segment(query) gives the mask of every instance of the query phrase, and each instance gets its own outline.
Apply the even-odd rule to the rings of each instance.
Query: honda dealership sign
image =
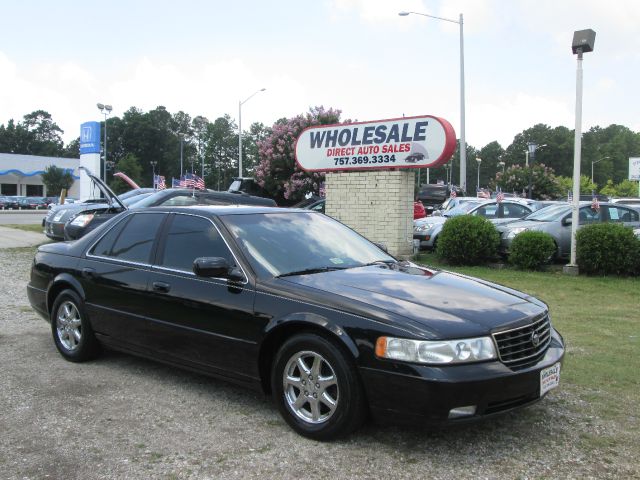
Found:
[[[456,137],[452,126],[446,120],[432,116],[420,116],[370,122],[316,126],[305,129],[297,139],[296,148],[296,159],[299,166],[306,171],[325,171],[406,168],[427,168],[442,165],[450,159],[456,148]]]

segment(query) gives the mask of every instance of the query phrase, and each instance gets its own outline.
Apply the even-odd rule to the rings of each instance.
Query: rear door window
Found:
[[[126,261],[147,264],[151,263],[151,256],[154,243],[159,229],[166,215],[153,213],[142,213],[131,215],[128,221],[122,222],[109,231],[96,245],[92,252],[95,255],[103,256]]]
[[[622,207],[612,206],[607,206],[608,212],[609,221],[614,222],[638,222],[639,220],[640,214],[633,210]]]

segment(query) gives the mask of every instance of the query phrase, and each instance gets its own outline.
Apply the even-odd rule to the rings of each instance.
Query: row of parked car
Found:
[[[47,209],[49,206],[57,203],[58,199],[57,197],[42,197],[34,196],[36,197],[18,196],[0,196],[0,210],[32,210]]]
[[[474,197],[458,197],[449,199],[430,217],[414,220],[414,241],[419,242],[420,248],[433,249],[437,246],[439,235],[448,219],[461,215],[474,215],[483,217],[493,223],[500,234],[501,246],[501,253],[508,255],[511,243],[517,234],[526,231],[540,231],[552,236],[556,245],[555,259],[568,258],[570,254],[572,213],[572,205],[565,201],[536,201],[525,199],[510,198],[500,202],[495,199],[482,199]],[[621,201],[600,202],[595,209],[592,202],[580,201],[578,229],[587,224],[606,222],[620,223],[631,228],[640,236],[640,198],[636,204],[628,199]]]
[[[78,239],[120,213],[126,210],[160,206],[219,205],[235,205],[239,204],[267,206],[277,206],[274,200],[250,195],[241,192],[235,193],[206,190],[198,190],[183,188],[173,188],[162,190],[156,190],[152,188],[139,188],[117,195],[99,178],[84,169],[97,187],[103,193],[103,198],[88,200],[84,202],[54,206],[43,220],[42,224],[46,236],[55,240],[73,240]]]

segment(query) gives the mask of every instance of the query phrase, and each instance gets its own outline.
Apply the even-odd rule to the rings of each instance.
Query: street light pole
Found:
[[[259,93],[266,90],[266,88],[261,88],[252,94],[243,101],[239,101],[239,115],[238,119],[239,137],[239,166],[238,164],[239,177],[242,177],[242,136],[241,117],[242,105],[244,104],[254,96]]]
[[[156,166],[158,162],[156,161],[150,161],[150,163],[152,167],[152,173],[153,177],[152,184],[153,188],[156,188],[156,183],[155,178],[156,180],[155,171],[155,166]]]
[[[105,119],[104,124],[104,159],[103,180],[106,184],[107,181],[107,116],[111,113],[112,109],[112,105],[105,105],[101,103],[97,103],[98,108],[104,116]]]
[[[409,11],[403,11],[398,13],[401,16],[407,16],[411,14],[423,16],[439,20],[455,23],[459,25],[460,47],[460,121],[460,186],[462,190],[466,191],[466,177],[467,169],[466,146],[465,111],[465,86],[464,63],[464,51],[463,14],[460,12],[458,21],[417,12]]]
[[[582,113],[583,73],[582,69],[583,53],[592,52],[595,41],[595,31],[588,29],[574,32],[574,36],[572,46],[572,52],[577,55],[576,82],[575,127],[574,142],[573,188],[571,235],[570,263],[565,268],[565,272],[570,273],[577,274],[576,251],[576,234],[579,221],[580,172],[581,157]]]
[[[591,162],[591,183],[595,183],[594,180],[594,164],[598,163],[603,160],[611,158],[608,156],[606,156],[598,160],[594,161]]]
[[[480,157],[476,157],[476,160],[478,164],[477,177],[477,192],[481,191],[480,190],[480,168],[482,159]]]
[[[183,146],[184,134],[180,133],[179,135],[180,139],[180,178],[182,178],[183,174]]]

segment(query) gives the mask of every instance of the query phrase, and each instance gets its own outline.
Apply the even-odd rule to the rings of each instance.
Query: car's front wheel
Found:
[[[74,290],[64,290],[57,297],[54,303],[51,314],[51,323],[54,342],[61,355],[69,361],[78,362],[89,360],[97,355],[100,349],[86,314],[83,301]]]
[[[335,344],[321,336],[309,333],[294,336],[285,342],[277,353],[272,370],[272,391],[280,412],[289,425],[300,434],[316,440],[329,440],[346,435],[360,426],[366,416],[366,409],[363,392],[355,366]]]

